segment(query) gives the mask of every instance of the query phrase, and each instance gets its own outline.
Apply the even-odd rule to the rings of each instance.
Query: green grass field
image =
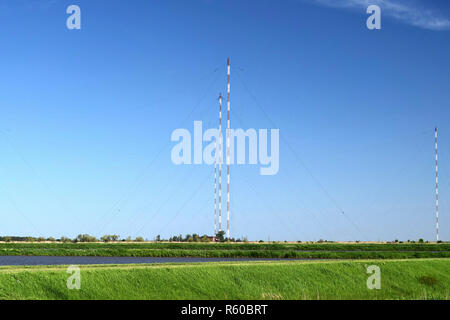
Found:
[[[5,299],[271,299],[448,299],[450,295],[450,259],[412,259],[406,260],[323,261],[299,262],[231,262],[188,264],[81,266],[81,290],[68,290],[65,282],[69,276],[66,272],[66,267],[0,267],[0,298]],[[370,265],[378,265],[381,270],[381,290],[369,290],[366,286],[368,275],[365,268]]]
[[[135,242],[101,243],[97,242],[91,243],[66,243],[52,242],[54,243],[25,242],[5,243],[0,243],[0,250],[13,248],[18,249],[84,249],[170,249],[206,250],[297,250],[330,251],[429,251],[450,251],[450,243],[445,243],[435,244],[425,243],[421,244],[415,243],[408,244],[404,243],[399,243],[395,244],[375,243],[368,244],[364,243],[260,243],[204,243],[186,242],[182,243],[156,242]]]
[[[239,244],[197,243],[0,243],[0,255],[66,256],[107,256],[162,257],[215,257],[238,258],[287,258],[320,259],[396,259],[419,258],[450,258],[450,244],[328,244]]]

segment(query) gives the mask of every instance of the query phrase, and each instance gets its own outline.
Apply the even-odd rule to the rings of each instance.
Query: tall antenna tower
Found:
[[[222,175],[222,169],[221,171],[222,163],[222,112],[222,96],[220,92],[219,94],[219,161],[218,159],[219,165],[219,201],[218,205],[219,211],[219,231],[222,231],[221,220],[222,199],[222,187],[221,189],[222,181],[221,177]]]
[[[436,126],[435,131],[435,152],[436,172],[436,241],[439,241],[439,202],[438,183],[438,131]]]
[[[227,239],[231,238],[230,237],[230,181],[230,58],[228,58],[227,61],[227,152],[226,150],[227,154],[226,153],[227,159]]]
[[[217,140],[215,137],[214,142],[215,151],[214,158],[215,156],[214,173],[214,237],[217,233],[217,157],[218,159],[217,152]]]

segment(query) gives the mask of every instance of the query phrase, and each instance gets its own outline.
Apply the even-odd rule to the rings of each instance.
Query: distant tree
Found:
[[[98,241],[95,236],[91,236],[88,234],[79,234],[75,240],[77,240],[74,242],[96,242]]]
[[[33,237],[27,237],[26,241],[30,242],[34,242],[35,240],[35,238]]]
[[[4,239],[5,242],[11,242],[11,237],[7,236],[5,236]]]
[[[105,235],[100,238],[103,242],[105,242],[118,241],[120,237],[119,235]]]
[[[424,243],[424,241],[421,237],[418,241],[418,243]]]
[[[51,237],[50,236],[47,240],[47,241],[54,242],[55,242],[55,238]]]
[[[47,240],[43,237],[38,237],[37,240],[39,242],[43,242]]]
[[[71,239],[67,237],[63,236],[61,236],[60,241],[64,243],[71,242]]]
[[[127,242],[131,242],[131,237],[129,236],[124,240]]]
[[[161,239],[160,235],[157,235],[155,239],[158,243],[159,241],[160,243]]]
[[[264,243],[264,240],[259,240],[259,243]]]
[[[144,242],[144,238],[139,236],[135,238],[135,241],[138,242]]]
[[[216,238],[219,242],[224,242],[225,240],[225,231],[222,230],[218,232],[217,231]]]

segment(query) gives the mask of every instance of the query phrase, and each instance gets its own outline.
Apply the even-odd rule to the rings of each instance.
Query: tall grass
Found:
[[[0,298],[7,299],[449,299],[450,277],[450,259],[383,261],[377,260],[370,261],[282,262],[258,262],[158,265],[81,266],[81,290],[68,290],[66,286],[67,275],[65,267],[0,267]],[[367,276],[367,265],[379,265],[381,272],[381,290],[369,290],[366,286]]]
[[[112,249],[116,250],[141,249],[168,249],[191,250],[259,250],[265,251],[269,250],[324,251],[450,251],[450,243],[436,244],[342,244],[338,243],[318,244],[303,244],[299,243],[295,244],[289,243],[258,244],[250,243],[153,243],[0,243],[0,250],[7,249],[70,249]]]
[[[215,249],[205,250],[179,249],[141,249],[119,247],[111,248],[92,247],[78,248],[56,248],[4,248],[0,249],[0,255],[50,256],[89,256],[154,257],[199,257],[210,258],[214,257],[231,258],[274,258],[319,259],[394,259],[421,258],[450,258],[450,251],[310,251],[288,250],[238,250],[234,249],[222,250]]]

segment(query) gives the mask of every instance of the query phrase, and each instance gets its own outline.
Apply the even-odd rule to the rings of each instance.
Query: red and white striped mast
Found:
[[[439,203],[438,184],[438,131],[436,126],[435,131],[435,154],[436,174],[436,184],[435,189],[436,187],[436,240],[438,243],[439,239]]]
[[[215,137],[214,142],[215,151],[214,158],[215,156],[214,171],[214,237],[217,233],[217,140]]]
[[[222,192],[222,187],[221,189],[222,181],[221,177],[222,171],[221,169],[222,165],[222,96],[220,92],[219,97],[219,149],[219,161],[218,159],[219,165],[219,201],[218,205],[219,213],[219,231],[222,231],[221,220],[222,196],[221,198]]]
[[[231,238],[230,237],[230,58],[228,58],[227,61],[227,149],[226,153],[227,159],[227,239]]]

